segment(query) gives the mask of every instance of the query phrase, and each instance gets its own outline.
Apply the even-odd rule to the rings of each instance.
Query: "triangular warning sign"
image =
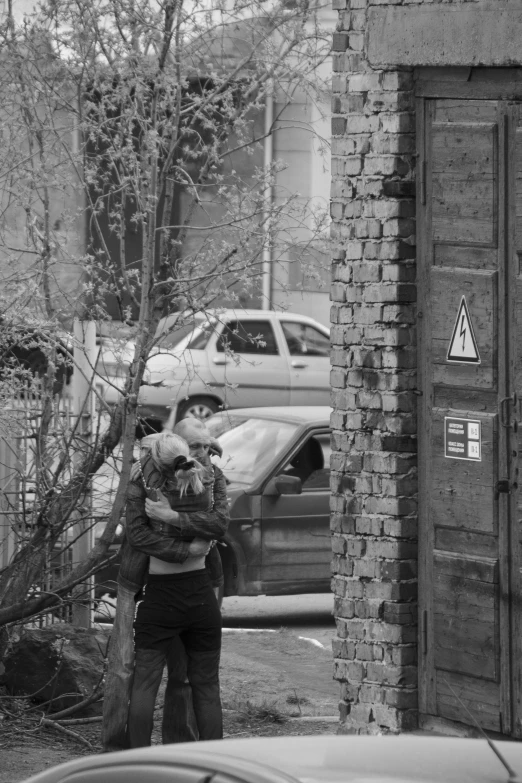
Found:
[[[452,362],[478,364],[481,362],[473,329],[465,297],[466,296],[462,296],[459,309],[448,350],[447,355],[447,361]]]

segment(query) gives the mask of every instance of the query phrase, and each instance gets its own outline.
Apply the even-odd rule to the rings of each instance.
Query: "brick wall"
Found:
[[[415,284],[414,111],[411,71],[374,71],[365,60],[365,26],[369,5],[399,5],[401,0],[332,0],[340,18],[333,39],[332,197],[331,210],[333,225],[332,345],[333,429],[332,481],[333,581],[337,634],[334,644],[335,676],[341,684],[341,732],[393,732],[415,728],[417,720],[417,687],[416,646],[417,629],[416,382]]]

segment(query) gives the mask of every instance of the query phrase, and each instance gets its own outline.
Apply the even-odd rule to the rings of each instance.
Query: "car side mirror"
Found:
[[[267,485],[264,492],[265,495],[275,496],[284,495],[297,495],[302,493],[302,483],[299,477],[281,474],[271,479]]]

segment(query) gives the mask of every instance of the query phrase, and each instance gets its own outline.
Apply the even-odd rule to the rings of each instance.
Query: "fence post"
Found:
[[[77,430],[79,438],[87,448],[90,442],[94,417],[94,399],[93,390],[94,370],[97,358],[96,335],[96,322],[74,319],[74,346],[73,353],[74,367],[71,384],[72,410],[75,423],[80,416]],[[72,619],[73,625],[90,629],[92,624],[93,610],[92,602],[94,595],[94,578],[91,577],[75,589],[74,593],[78,600],[72,607]],[[80,519],[75,526],[73,550],[73,567],[86,558],[93,545],[93,536],[92,519]]]

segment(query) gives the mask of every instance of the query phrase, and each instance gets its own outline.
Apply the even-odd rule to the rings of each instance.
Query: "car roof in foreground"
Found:
[[[80,770],[100,770],[100,776],[88,776],[90,783],[98,780],[102,783],[109,767],[126,764],[135,772],[141,767],[140,782],[154,781],[154,768],[176,765],[219,773],[252,783],[283,783],[289,776],[304,783],[382,783],[386,781],[428,783],[508,783],[508,774],[485,740],[441,737],[401,735],[397,736],[291,736],[272,738],[230,739],[219,741],[167,745],[88,757],[43,772],[31,779],[35,783],[56,783],[69,779],[81,783]],[[520,778],[522,774],[522,744],[500,741],[497,746]]]
[[[249,418],[253,418],[266,419],[289,422],[300,424],[318,424],[322,426],[329,426],[332,409],[328,406],[273,406],[271,407],[257,407],[232,409],[221,412],[214,415],[223,417],[228,415]]]

